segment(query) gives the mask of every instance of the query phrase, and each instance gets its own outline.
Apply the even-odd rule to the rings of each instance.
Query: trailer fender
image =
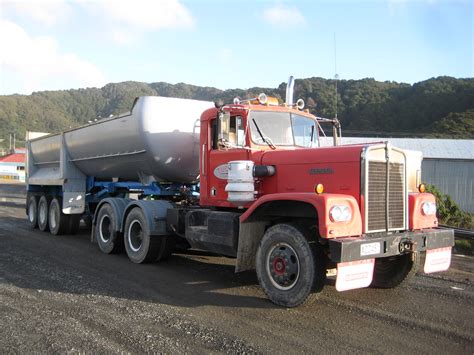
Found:
[[[272,224],[272,220],[276,217],[290,218],[296,220],[299,218],[313,218],[317,221],[319,234],[313,237],[332,238],[354,236],[360,236],[362,233],[362,221],[357,201],[351,195],[333,194],[293,193],[279,193],[266,195],[257,200],[246,212],[241,215],[240,220],[239,239],[236,272],[252,269],[255,265],[255,255],[260,241],[268,225]],[[341,204],[351,206],[352,214],[351,219],[347,222],[333,222],[329,216],[329,211],[332,206]]]
[[[91,238],[91,242],[95,241],[94,240],[94,233],[98,214],[101,208],[105,204],[109,204],[112,208],[116,216],[115,221],[114,230],[121,232],[122,228],[122,221],[126,207],[131,200],[126,198],[106,198],[101,200],[97,206],[94,215],[92,219]]]
[[[158,236],[169,235],[170,233],[167,226],[167,210],[174,207],[170,202],[163,200],[137,200],[131,202],[127,205],[123,216],[121,228],[120,230],[123,232],[125,228],[125,223],[127,216],[132,209],[137,207],[141,209],[145,215],[150,233],[151,236]]]

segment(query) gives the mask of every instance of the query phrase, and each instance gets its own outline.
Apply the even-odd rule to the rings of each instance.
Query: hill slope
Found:
[[[389,135],[430,136],[460,138],[474,138],[474,79],[457,79],[449,77],[437,77],[412,85],[393,82],[378,82],[373,79],[351,80],[342,80],[338,82],[338,115],[346,135]],[[215,88],[195,86],[181,83],[174,85],[161,82],[155,83],[124,82],[106,85],[102,88],[92,88],[73,90],[36,92],[31,95],[16,95],[0,96],[0,138],[8,138],[8,134],[15,132],[18,137],[24,137],[25,130],[55,132],[81,125],[92,119],[128,111],[135,97],[145,95],[154,95],[214,101],[220,98],[229,103],[237,96],[244,98],[255,97],[261,92],[280,98],[285,98],[286,83],[281,83],[278,88],[253,88],[246,90],[235,89],[223,91]],[[312,112],[322,117],[334,117],[335,109],[334,80],[319,78],[296,80],[295,91],[295,98],[303,98]]]

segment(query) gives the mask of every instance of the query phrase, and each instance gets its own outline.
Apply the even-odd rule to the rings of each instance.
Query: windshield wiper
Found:
[[[252,120],[263,142],[265,142],[270,148],[275,149],[277,148],[275,146],[269,137],[265,137],[262,133],[254,118]]]
[[[314,130],[315,126],[313,124],[311,127],[310,142],[310,147],[314,146],[313,145]]]

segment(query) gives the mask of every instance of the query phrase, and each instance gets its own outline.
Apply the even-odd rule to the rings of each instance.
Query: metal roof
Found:
[[[402,138],[375,138],[353,137],[342,137],[342,144],[356,144],[378,142],[389,141],[392,145],[403,149],[419,151],[423,152],[423,157],[429,159],[451,159],[474,160],[474,140],[460,139],[436,139]],[[331,137],[321,137],[321,146],[331,146],[333,141]]]
[[[11,154],[1,157],[0,158],[0,163],[17,163],[24,164],[25,162],[25,154],[23,153],[13,153],[15,154]]]

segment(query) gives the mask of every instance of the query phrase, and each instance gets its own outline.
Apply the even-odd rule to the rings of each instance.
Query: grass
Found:
[[[458,253],[468,255],[474,255],[474,240],[470,239],[462,239],[460,238],[455,240],[455,251]]]

